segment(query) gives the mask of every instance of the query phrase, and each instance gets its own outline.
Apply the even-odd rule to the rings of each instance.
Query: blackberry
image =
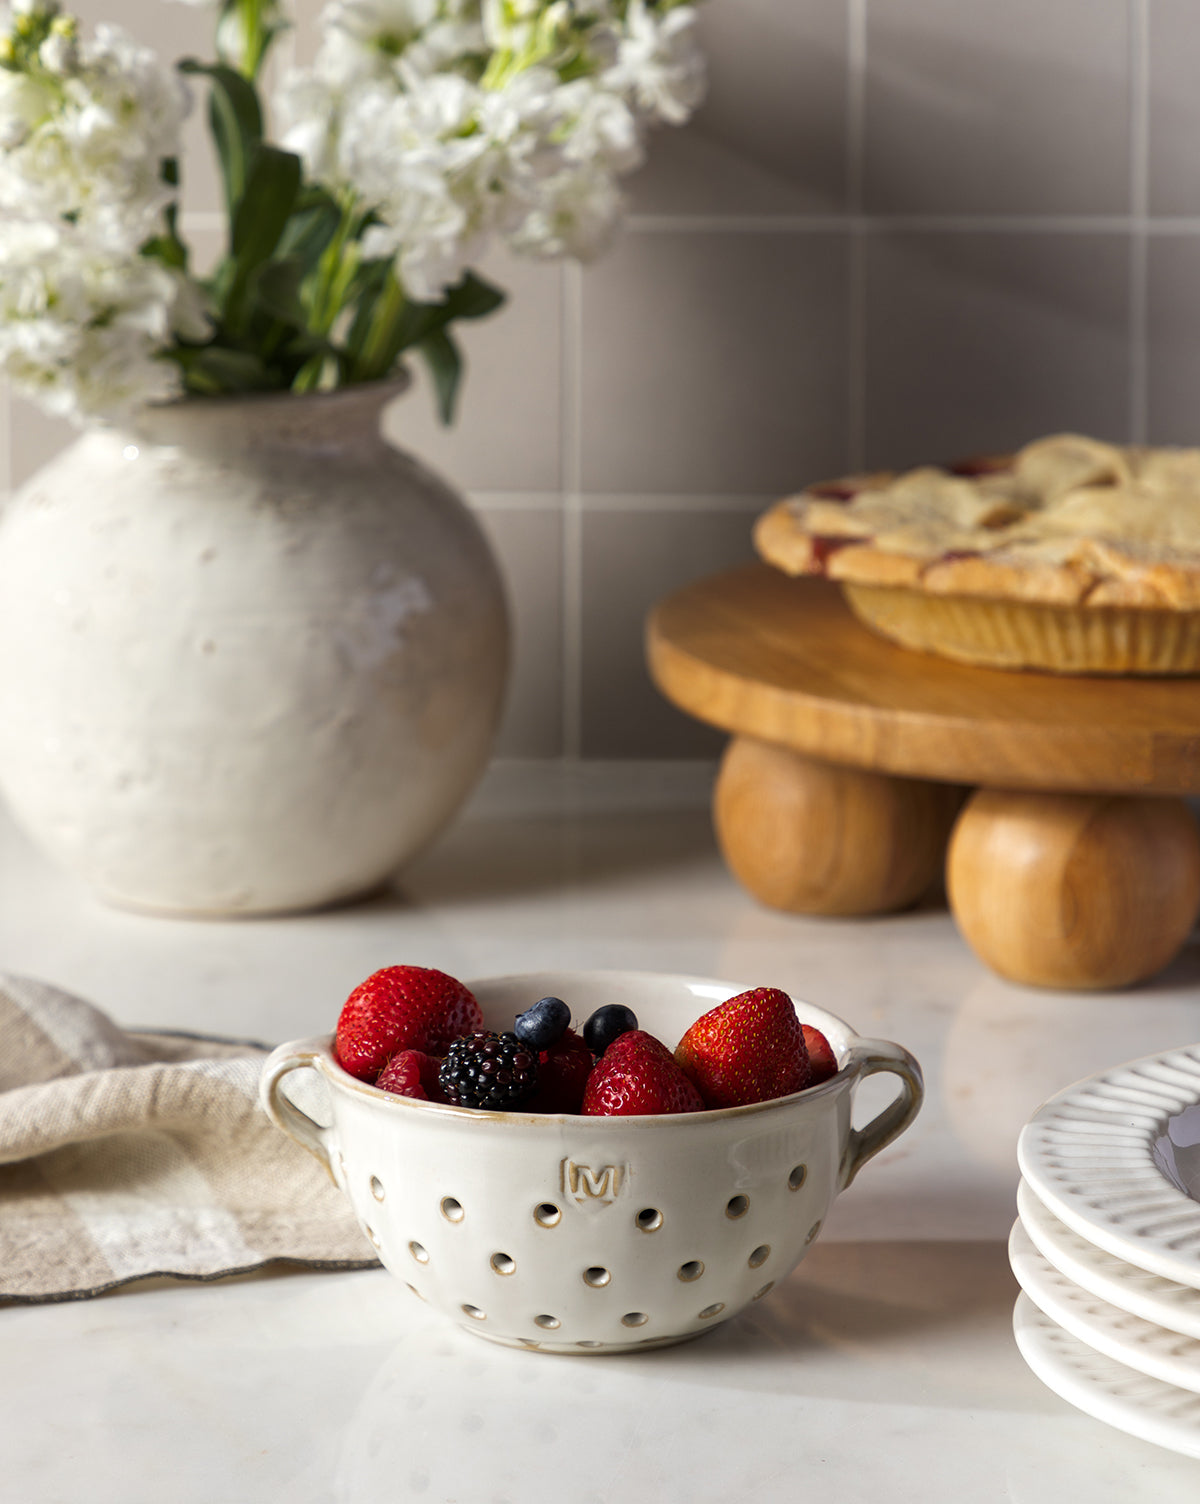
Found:
[[[516,1107],[534,1093],[538,1083],[538,1054],[509,1031],[500,1035],[485,1030],[460,1036],[452,1042],[439,1070],[439,1083],[450,1104],[466,1107],[505,1110]]]

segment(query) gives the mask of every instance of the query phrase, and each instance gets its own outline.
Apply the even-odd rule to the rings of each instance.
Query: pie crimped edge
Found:
[[[1014,454],[979,457],[956,466],[854,475],[816,485],[771,507],[755,524],[754,543],[762,558],[790,575],[818,574],[839,582],[849,606],[866,625],[904,646],[986,666],[1104,674],[1200,674],[1200,450],[1118,446],[1071,433],[1036,440]]]

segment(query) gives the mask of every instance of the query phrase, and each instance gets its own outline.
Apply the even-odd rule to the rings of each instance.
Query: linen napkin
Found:
[[[152,1274],[204,1281],[280,1262],[323,1268],[364,1268],[378,1262],[344,1199],[317,1161],[271,1124],[257,1103],[258,1079],[268,1048],[259,1044],[175,1033],[124,1030],[84,1000],[37,981],[0,974],[0,1302],[79,1299]]]

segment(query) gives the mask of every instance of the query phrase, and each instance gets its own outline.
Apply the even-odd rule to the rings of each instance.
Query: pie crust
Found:
[[[978,458],[957,466],[857,475],[816,485],[771,507],[755,524],[754,543],[764,559],[789,574],[822,574],[841,583],[850,608],[870,627],[901,644],[977,664],[1073,673],[1186,674],[1200,673],[1200,449],[1120,447],[1075,434],[1044,437],[1013,454]]]

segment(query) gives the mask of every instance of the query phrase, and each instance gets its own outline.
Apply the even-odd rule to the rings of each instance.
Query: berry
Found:
[[[539,1085],[537,1091],[524,1105],[529,1111],[579,1114],[587,1083],[594,1066],[592,1053],[577,1032],[568,1028],[561,1037],[539,1054]]]
[[[826,1036],[814,1027],[803,1023],[802,1030],[810,1066],[810,1078],[807,1085],[816,1085],[836,1074],[839,1068],[837,1060]]]
[[[705,1105],[698,1091],[676,1063],[669,1051],[654,1037],[640,1030],[629,1030],[611,1044],[589,1077],[581,1109],[583,1115],[600,1116],[686,1113],[703,1110]]]
[[[638,1030],[638,1021],[632,1010],[622,1004],[609,1004],[596,1009],[585,1023],[583,1029],[583,1039],[594,1054],[603,1055],[612,1043],[625,1032]]]
[[[546,1050],[558,1040],[568,1028],[571,1018],[570,1009],[564,1001],[556,997],[549,996],[541,999],[530,1008],[516,1018],[513,1030],[518,1039],[538,1051]]]
[[[749,1104],[789,1095],[809,1085],[809,1062],[802,1029],[789,996],[776,988],[758,987],[738,995],[706,1013],[689,1028],[675,1051],[675,1059],[695,1084],[708,1107],[719,1108]]]
[[[439,1083],[449,1103],[464,1107],[506,1110],[519,1106],[535,1092],[538,1082],[538,1056],[511,1032],[500,1034],[488,1031],[477,1031],[461,1036],[451,1044],[439,1071]]]
[[[438,1077],[441,1062],[434,1056],[412,1049],[399,1052],[390,1059],[374,1084],[379,1088],[395,1094],[421,1100],[445,1102],[445,1096],[440,1087]]]
[[[336,1031],[336,1055],[342,1066],[356,1078],[373,1083],[388,1060],[399,1051],[411,1049],[442,1056],[453,1038],[483,1025],[482,1013],[474,996],[462,983],[440,971],[413,966],[392,966],[373,973],[351,993],[342,1008]]]

